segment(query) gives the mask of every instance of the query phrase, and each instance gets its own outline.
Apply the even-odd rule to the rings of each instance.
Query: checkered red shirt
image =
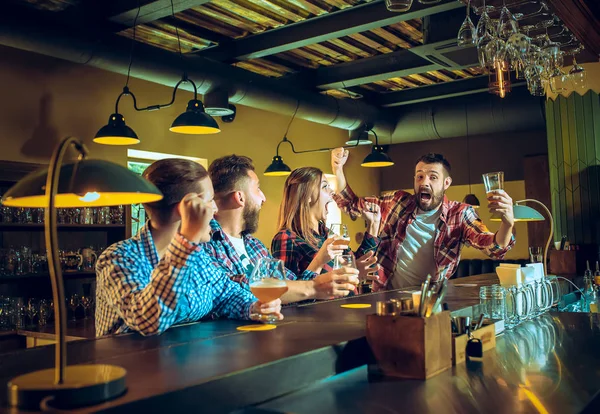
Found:
[[[507,247],[502,248],[495,243],[495,234],[490,232],[471,206],[454,201],[449,201],[445,195],[441,208],[440,221],[434,241],[434,257],[438,269],[442,270],[447,268],[446,277],[450,278],[456,270],[460,259],[461,250],[463,245],[471,246],[483,251],[492,258],[501,259],[515,243],[514,235]],[[389,288],[396,266],[398,251],[405,238],[407,226],[416,218],[416,209],[417,205],[415,196],[407,192],[399,190],[392,194],[379,197],[358,198],[348,185],[344,190],[334,196],[339,207],[353,218],[360,216],[366,202],[379,204],[382,216],[380,235],[381,241],[377,250],[378,260],[384,270],[384,276],[380,278],[380,288]]]

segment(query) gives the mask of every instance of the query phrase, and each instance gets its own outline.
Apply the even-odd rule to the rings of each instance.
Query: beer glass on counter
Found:
[[[282,261],[277,259],[261,258],[258,261],[250,277],[249,283],[250,289],[253,294],[260,302],[264,303],[279,299],[288,289],[286,281],[284,265]],[[277,321],[277,315],[254,313],[250,315],[252,320],[258,320],[270,323]]]

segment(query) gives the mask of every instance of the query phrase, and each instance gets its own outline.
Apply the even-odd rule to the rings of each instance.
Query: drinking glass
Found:
[[[506,313],[506,292],[505,288],[499,285],[493,285],[491,286],[482,286],[480,289],[480,303],[482,307],[482,312],[486,318],[495,319],[505,319]]]
[[[386,7],[388,11],[395,12],[404,12],[408,11],[411,7],[413,2],[413,0],[385,0]]]
[[[494,172],[483,174],[483,179],[486,191],[486,193],[496,190],[504,190],[504,174],[501,170],[500,172]]]
[[[334,245],[349,245],[350,239],[347,227],[345,224],[331,224],[328,233],[330,237],[336,235],[340,237],[340,238],[332,243]]]
[[[45,326],[47,323],[49,316],[49,310],[48,301],[44,299],[41,299],[39,303],[39,317],[38,322],[39,326]]]
[[[257,263],[250,277],[249,282],[250,289],[253,294],[260,302],[265,303],[278,299],[288,290],[283,262],[277,259],[264,258],[260,258]],[[263,321],[268,323],[272,323],[278,321],[275,315],[256,313],[251,313],[251,319]]]
[[[34,299],[29,299],[26,306],[26,311],[29,321],[29,326],[35,326],[35,318],[38,314],[39,310],[39,305],[38,300]]]
[[[476,29],[470,17],[470,0],[468,0],[467,5],[466,17],[461,26],[459,30],[457,38],[457,42],[458,46],[463,47],[474,45],[476,42],[475,33],[476,35]]]
[[[338,269],[346,267],[357,269],[355,258],[353,254],[344,254],[334,257],[334,263],[333,268]],[[359,282],[358,288],[359,294],[369,293],[372,292],[372,281],[365,279]]]
[[[542,263],[543,261],[543,254],[542,247],[529,247],[530,262],[533,263]]]
[[[68,305],[72,312],[72,320],[75,321],[76,319],[76,310],[78,306],[79,308],[80,303],[80,299],[78,295],[77,294],[73,294],[68,300]]]
[[[81,303],[81,305],[84,311],[84,319],[88,319],[88,311],[91,306],[92,302],[91,297],[87,296],[82,296],[80,301]]]

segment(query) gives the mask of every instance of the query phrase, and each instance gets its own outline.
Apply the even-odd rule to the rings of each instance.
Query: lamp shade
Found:
[[[125,123],[124,117],[121,114],[115,113],[109,117],[108,124],[101,128],[97,133],[93,140],[96,143],[107,145],[131,145],[139,143],[140,140],[135,132],[128,126]]]
[[[369,155],[367,155],[361,164],[362,167],[386,167],[394,165],[394,163],[388,155],[384,151],[382,146],[374,145],[372,151]]]
[[[264,173],[265,176],[286,176],[290,175],[291,171],[290,167],[286,165],[283,161],[281,156],[274,156],[271,164],[267,168]]]
[[[467,195],[466,195],[462,202],[470,205],[474,208],[479,208],[481,205],[477,197],[473,194],[469,194]]]
[[[162,193],[153,184],[122,166],[105,160],[85,159],[80,161],[65,164],[61,167],[58,190],[55,202],[57,208],[111,206],[124,204],[145,203],[157,201],[163,198]],[[5,193],[2,199],[4,205],[12,207],[26,207],[39,208],[48,207],[49,203],[45,193],[48,168],[43,168],[26,176]]]
[[[514,221],[517,222],[540,221],[545,221],[544,217],[539,212],[532,208],[527,206],[519,205],[514,205],[513,208]],[[490,219],[490,221],[501,221],[501,218],[494,214]]]
[[[178,116],[173,122],[169,130],[176,133],[187,134],[213,134],[218,133],[221,131],[216,121],[204,111],[204,107],[201,101],[197,100],[189,100],[186,111]]]

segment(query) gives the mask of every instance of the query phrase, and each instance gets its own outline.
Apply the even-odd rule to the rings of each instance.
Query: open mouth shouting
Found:
[[[433,198],[433,196],[430,190],[426,189],[421,189],[418,194],[418,198],[421,205],[428,205],[432,202]]]

